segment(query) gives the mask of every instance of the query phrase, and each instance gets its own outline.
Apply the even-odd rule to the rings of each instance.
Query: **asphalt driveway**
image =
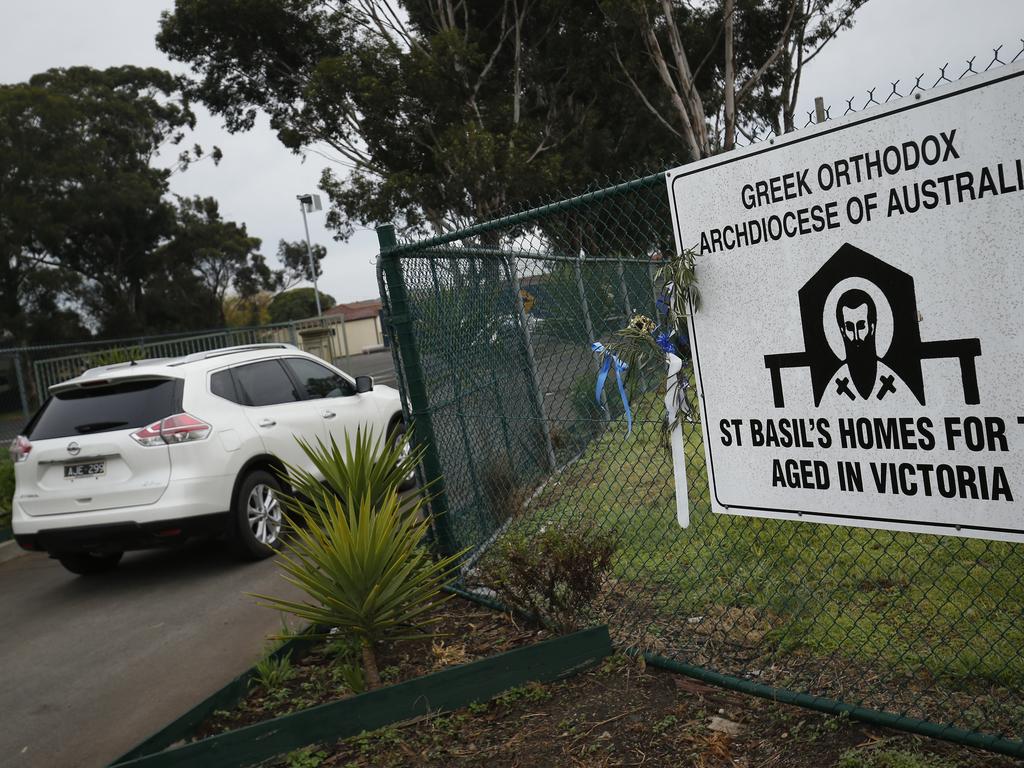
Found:
[[[0,765],[47,768],[105,766],[252,665],[259,658],[267,637],[280,630],[280,613],[257,605],[247,592],[293,595],[298,592],[281,580],[273,559],[247,564],[238,563],[215,542],[193,544],[183,550],[128,553],[116,571],[99,577],[77,578],[43,555],[31,554],[0,564]]]

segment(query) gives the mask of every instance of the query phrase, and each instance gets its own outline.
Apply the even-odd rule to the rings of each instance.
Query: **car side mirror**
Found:
[[[357,394],[368,392],[373,390],[373,378],[370,376],[357,376],[355,380]]]

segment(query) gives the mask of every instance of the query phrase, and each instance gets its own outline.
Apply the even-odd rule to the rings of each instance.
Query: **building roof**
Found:
[[[379,298],[340,304],[339,304],[323,312],[324,316],[334,316],[341,315],[346,322],[376,317],[382,308],[382,304]]]

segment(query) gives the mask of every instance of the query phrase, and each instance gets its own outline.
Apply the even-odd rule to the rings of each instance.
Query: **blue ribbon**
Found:
[[[601,397],[608,376],[613,365],[615,371],[618,388],[623,405],[627,423],[627,437],[631,434],[632,424],[632,414],[622,378],[622,374],[628,369],[628,365],[622,361],[615,355],[607,351],[603,344],[595,341],[592,345],[592,351],[603,356],[602,364],[597,376],[595,391],[595,399],[599,407],[605,407],[601,402]]]
[[[661,349],[668,354],[677,354],[676,346],[673,342],[671,333],[664,331],[659,331],[656,329],[654,336],[656,342]]]

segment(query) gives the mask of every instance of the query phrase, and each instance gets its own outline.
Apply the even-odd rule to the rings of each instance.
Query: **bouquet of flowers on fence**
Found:
[[[627,438],[632,432],[633,412],[630,406],[630,394],[645,371],[658,370],[674,356],[682,364],[668,366],[676,371],[666,385],[674,391],[676,402],[675,415],[669,426],[674,427],[683,414],[689,415],[690,407],[685,395],[688,387],[690,348],[686,322],[688,306],[695,312],[701,301],[696,285],[695,253],[686,251],[670,258],[655,273],[655,284],[662,286],[656,302],[657,322],[644,314],[634,313],[626,326],[615,334],[615,339],[609,346],[596,341],[590,346],[600,360],[595,389],[595,398],[599,407],[607,408],[602,397],[608,379],[613,370],[627,423]]]

